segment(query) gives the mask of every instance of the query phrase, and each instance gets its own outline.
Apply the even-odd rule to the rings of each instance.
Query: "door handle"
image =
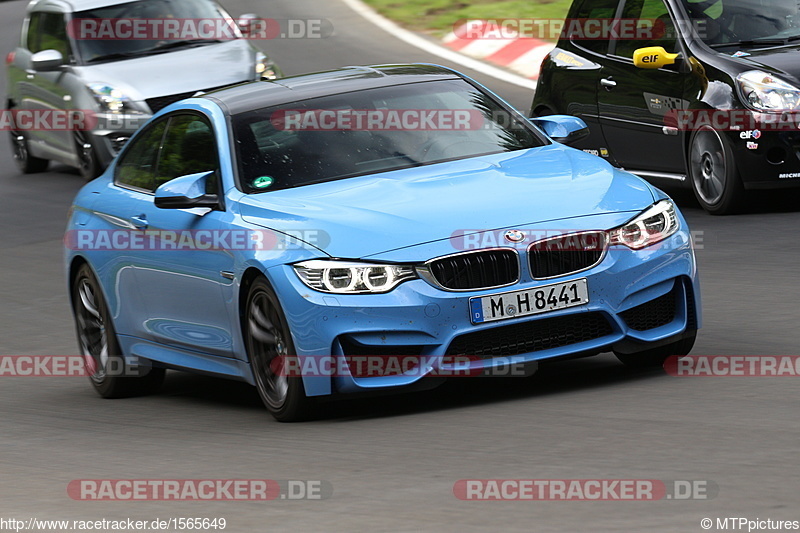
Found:
[[[601,79],[600,82],[601,85],[607,89],[605,90],[610,90],[610,88],[616,87],[617,83],[610,77],[609,78]]]
[[[135,228],[143,230],[148,227],[148,223],[145,215],[143,214],[138,216],[134,216],[130,218],[131,222]]]

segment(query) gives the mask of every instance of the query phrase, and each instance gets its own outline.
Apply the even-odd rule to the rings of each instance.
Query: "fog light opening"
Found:
[[[124,146],[127,142],[130,136],[119,136],[110,139],[111,145],[113,150],[115,154],[119,152]]]
[[[766,155],[766,158],[769,163],[775,165],[779,165],[784,163],[786,158],[786,151],[782,148],[774,147],[769,149]]]

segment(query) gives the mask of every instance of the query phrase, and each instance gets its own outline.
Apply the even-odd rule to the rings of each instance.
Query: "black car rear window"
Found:
[[[582,4],[575,10],[573,20],[582,21],[605,21],[614,19],[618,4],[618,0],[584,0]],[[586,38],[585,34],[579,31],[581,26],[566,26],[578,30],[570,33],[569,36],[573,43],[581,47],[599,54],[604,54],[608,51],[609,41],[607,36],[601,36],[597,38]]]

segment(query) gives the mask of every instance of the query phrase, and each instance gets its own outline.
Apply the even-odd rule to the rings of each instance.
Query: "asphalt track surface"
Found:
[[[468,380],[427,393],[336,404],[314,422],[280,425],[269,416],[248,385],[172,372],[161,393],[151,397],[113,401],[99,399],[84,378],[0,378],[0,518],[100,519],[194,517],[225,517],[230,532],[273,531],[701,531],[701,518],[800,519],[798,378],[676,378],[659,371],[631,372],[609,355],[561,363],[528,379]],[[797,196],[784,194],[755,198],[751,214],[723,218],[707,216],[685,193],[677,197],[695,231],[703,231],[703,249],[697,251],[702,279],[705,322],[693,354],[796,355],[800,344],[798,254],[800,216]],[[0,355],[75,354],[77,350],[62,269],[60,241],[70,200],[83,183],[77,173],[56,165],[47,173],[23,176],[16,171],[7,145],[0,150]],[[437,60],[377,29],[338,1],[283,0],[266,3],[244,0],[226,3],[234,15],[249,12],[276,18],[325,18],[332,22],[337,34],[325,40],[276,40],[262,44],[290,75],[346,65]],[[319,501],[227,502],[86,502],[69,499],[65,486],[74,479],[223,479],[324,480],[334,488],[332,497]],[[466,502],[453,497],[454,482],[466,478],[706,480],[718,486],[718,494],[710,500],[637,502]],[[0,51],[10,51],[17,40],[25,3],[0,2]],[[531,97],[526,90],[469,72],[524,111]]]

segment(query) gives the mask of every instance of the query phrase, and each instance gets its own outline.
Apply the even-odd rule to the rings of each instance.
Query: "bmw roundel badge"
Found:
[[[505,239],[513,243],[519,243],[525,240],[525,233],[520,230],[507,230],[504,235]]]

